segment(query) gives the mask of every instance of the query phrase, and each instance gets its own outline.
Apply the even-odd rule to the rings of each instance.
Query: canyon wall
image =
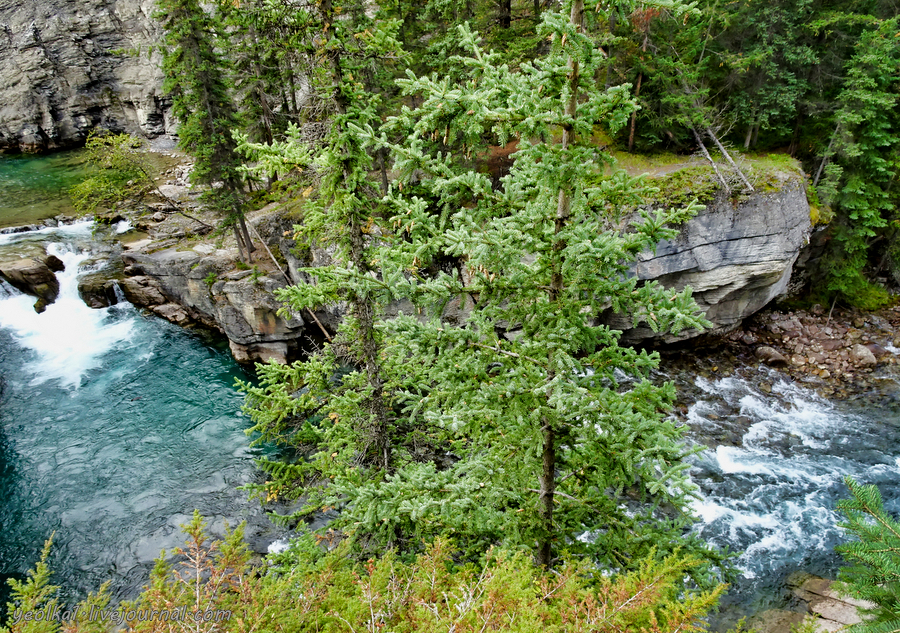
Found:
[[[34,152],[80,145],[92,129],[97,127],[154,137],[173,130],[174,126],[168,115],[169,103],[163,95],[159,52],[150,50],[161,39],[161,30],[152,15],[155,10],[155,0],[0,0],[0,150]]]

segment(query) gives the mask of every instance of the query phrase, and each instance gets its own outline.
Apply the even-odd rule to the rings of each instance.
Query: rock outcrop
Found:
[[[122,284],[123,293],[131,303],[148,307],[157,314],[181,326],[194,321],[223,333],[229,340],[233,355],[240,362],[276,360],[282,362],[294,356],[299,341],[304,333],[304,320],[298,315],[284,317],[278,314],[283,305],[274,297],[274,291],[287,285],[285,280],[275,275],[255,275],[249,271],[232,271],[237,255],[235,251],[200,245],[194,250],[167,249],[151,254],[127,252],[123,255],[126,276]]]
[[[306,336],[319,337],[321,328],[336,331],[347,307],[343,304],[317,310],[304,328],[306,313],[285,318],[277,313],[283,308],[273,291],[288,284],[285,274],[298,285],[309,281],[300,268],[331,263],[332,254],[328,249],[303,247],[293,241],[293,219],[288,209],[276,210],[275,206],[253,213],[249,224],[265,242],[285,273],[277,272],[271,258],[260,252],[258,263],[270,272],[258,274],[236,270],[237,250],[218,248],[207,240],[188,250],[178,240],[188,228],[183,219],[150,213],[133,221],[150,232],[152,241],[143,246],[158,252],[130,251],[123,255],[126,266],[122,289],[128,299],[179,325],[197,322],[227,335],[236,358],[241,361],[292,358]],[[776,192],[754,194],[737,205],[728,200],[717,201],[689,222],[675,240],[661,243],[655,253],[644,253],[632,272],[642,281],[658,280],[668,287],[682,288],[690,284],[698,303],[715,327],[701,334],[725,334],[786,290],[793,265],[811,230],[803,178],[796,174],[786,176]],[[659,336],[646,327],[629,329],[631,323],[619,315],[601,315],[608,324],[625,331],[624,341],[671,342],[698,336],[698,332]],[[465,321],[470,307],[451,304],[446,308],[445,318],[456,325]],[[773,349],[769,362],[789,364],[791,357]],[[388,307],[384,313],[412,312],[411,305]]]
[[[172,124],[168,117],[168,101],[163,97],[159,53],[147,54],[151,46],[159,42],[162,33],[152,15],[155,10],[155,0],[0,0],[0,150],[41,151],[81,144],[90,131],[98,127],[153,137],[171,130]]]
[[[795,260],[808,241],[811,229],[810,216],[803,177],[799,174],[784,174],[775,192],[758,192],[737,203],[721,196],[688,222],[674,241],[661,241],[655,252],[642,254],[633,270],[638,279],[645,281],[657,280],[666,287],[680,289],[691,286],[695,299],[713,325],[704,335],[719,335],[728,333],[787,289]],[[630,319],[608,314],[603,321],[616,328],[624,330],[623,341],[631,343],[654,339],[669,343],[698,336],[698,332],[686,331],[676,335],[658,335],[645,325],[633,329]]]
[[[5,261],[0,261],[0,277],[12,286],[22,292],[36,297],[35,310],[41,312],[56,300],[59,294],[59,283],[54,273],[64,270],[64,263],[55,256],[44,253],[39,253],[32,257],[18,257]]]
[[[842,631],[845,627],[863,622],[857,609],[875,607],[873,603],[848,597],[833,588],[833,581],[799,572],[788,578],[788,584],[791,586],[793,597],[797,603],[796,610],[774,609],[762,612],[753,618],[750,623],[753,629],[762,633],[790,633],[801,623],[810,622],[817,633],[828,633]]]

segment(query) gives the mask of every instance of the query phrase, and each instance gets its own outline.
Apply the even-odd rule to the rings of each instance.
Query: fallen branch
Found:
[[[293,285],[293,282],[285,271],[283,270],[266,243],[252,224],[253,223],[247,223],[250,229],[263,246],[275,266],[285,279],[289,285]],[[317,325],[327,340],[331,342],[332,338],[326,329],[310,308],[306,308],[306,310],[309,315]]]
[[[691,130],[704,156],[710,163],[716,175],[730,197],[731,189],[727,182],[721,174],[705,146],[700,136],[694,127],[691,125]]]

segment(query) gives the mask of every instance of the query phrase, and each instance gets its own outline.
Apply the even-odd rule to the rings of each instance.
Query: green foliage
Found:
[[[609,568],[629,568],[659,543],[682,544],[690,489],[683,460],[689,451],[679,441],[681,432],[663,416],[674,396],[673,385],[653,386],[647,373],[659,363],[658,355],[618,346],[618,332],[593,321],[607,307],[659,332],[704,327],[688,289],[679,294],[626,277],[629,264],[641,252],[676,233],[666,225],[689,219],[699,205],[644,213],[624,227],[619,221],[643,202],[640,182],[620,172],[601,177],[610,159],[590,141],[596,125],[621,128],[632,107],[624,89],[598,90],[593,77],[602,59],[574,19],[546,11],[539,32],[554,44],[547,56],[512,70],[478,45],[476,35],[464,27],[459,31],[471,55],[456,59],[472,79],[462,87],[443,79],[410,76],[400,84],[408,94],[421,94],[422,106],[407,110],[391,124],[410,134],[404,145],[392,145],[400,179],[392,193],[393,225],[405,238],[381,249],[384,281],[416,303],[421,316],[401,316],[385,324],[390,356],[404,359],[407,375],[403,383],[405,414],[439,437],[452,454],[449,465],[412,464],[369,489],[364,527],[409,521],[421,535],[446,531],[472,547],[496,541],[534,549],[540,564],[551,565],[554,551],[564,547],[587,554]],[[513,167],[498,189],[465,162],[449,160],[443,149],[449,145],[462,155],[489,132],[499,147],[518,139]],[[449,305],[468,307],[464,323],[449,325],[442,310]],[[436,261],[448,256],[461,263],[456,270],[423,275]],[[563,143],[541,142],[563,132]],[[664,505],[675,510],[665,517],[659,510]]]
[[[377,84],[378,62],[402,55],[396,36],[398,21],[369,16],[363,3],[323,4],[305,9],[293,35],[316,62],[310,77],[311,89],[325,101],[332,112],[327,134],[320,144],[304,143],[299,126],[289,126],[286,140],[263,145],[240,136],[241,148],[254,162],[258,174],[283,174],[308,169],[317,173],[318,188],[304,191],[303,224],[296,227],[295,239],[305,244],[329,245],[333,250],[334,265],[302,270],[316,282],[285,289],[277,294],[294,311],[347,301],[349,313],[331,341],[309,359],[286,367],[271,364],[259,367],[260,386],[240,385],[247,393],[246,407],[261,441],[276,441],[308,455],[293,463],[262,461],[271,479],[257,492],[266,499],[294,499],[306,495],[301,514],[337,507],[343,508],[335,527],[352,527],[367,510],[353,503],[366,482],[377,480],[404,460],[419,436],[398,425],[392,406],[392,373],[387,366],[400,362],[383,354],[381,333],[375,328],[386,287],[378,278],[372,259],[371,238],[381,232],[378,186],[370,177],[374,161],[357,125],[377,125],[379,100],[366,92],[366,85]],[[377,532],[384,542],[397,538],[384,525]],[[323,33],[329,56],[319,56]]]
[[[846,594],[858,599],[870,601],[876,605],[873,609],[861,610],[865,615],[863,622],[846,628],[849,633],[886,633],[900,630],[900,524],[884,510],[881,496],[875,485],[863,486],[848,477],[845,481],[853,498],[840,501],[837,508],[846,518],[840,525],[856,539],[835,547],[850,565],[840,570],[838,579],[843,582],[842,589]]]
[[[19,633],[106,633],[122,622],[120,614],[135,614],[127,623],[128,630],[142,633],[286,631],[302,632],[384,630],[400,633],[438,633],[450,630],[466,633],[487,630],[536,633],[648,631],[703,631],[703,617],[714,606],[724,586],[706,592],[681,590],[680,579],[699,563],[685,555],[641,562],[633,573],[613,578],[600,575],[587,564],[568,561],[552,574],[536,569],[522,553],[492,550],[481,562],[459,565],[453,559],[454,548],[446,541],[437,541],[413,561],[405,564],[391,554],[356,565],[341,547],[327,555],[310,536],[294,540],[288,550],[271,558],[273,564],[260,573],[248,567],[248,554],[239,527],[220,541],[208,539],[202,518],[195,512],[192,521],[182,527],[188,537],[186,546],[175,551],[183,559],[173,566],[161,556],[139,598],[109,611],[107,598],[92,598],[78,606],[87,614],[93,608],[106,611],[104,620],[80,618],[64,625],[42,622],[17,623],[1,630]],[[17,593],[17,606],[39,608],[53,604],[46,578],[49,573],[44,559],[31,575],[34,584]],[[159,614],[176,612],[185,616],[174,619]]]
[[[45,542],[41,557],[34,569],[28,571],[28,579],[24,582],[13,579],[8,580],[11,590],[13,602],[7,603],[7,623],[0,627],[0,633],[58,633],[64,630],[74,630],[84,633],[102,633],[107,630],[107,626],[89,617],[93,610],[107,610],[109,602],[108,582],[103,584],[97,593],[92,593],[84,600],[73,607],[62,606],[56,597],[59,587],[50,584],[51,571],[47,563],[52,545],[52,537]]]
[[[711,202],[721,187],[715,176],[711,167],[705,166],[680,169],[670,174],[651,180],[651,185],[658,187],[659,191],[649,195],[649,202],[665,207],[682,206],[695,200],[701,203]]]
[[[210,271],[208,275],[202,280],[210,287],[218,281],[218,274],[214,271]]]
[[[86,160],[97,169],[95,173],[85,180],[71,189],[69,193],[76,212],[80,214],[94,213],[98,208],[113,208],[124,200],[140,198],[154,183],[150,174],[150,167],[138,151],[143,143],[130,135],[124,134],[92,133],[86,141]]]
[[[850,304],[870,309],[887,303],[887,293],[872,285],[864,276],[871,243],[884,233],[897,209],[896,176],[900,163],[900,109],[898,105],[898,89],[900,85],[900,40],[895,36],[900,28],[900,17],[877,23],[877,27],[864,32],[847,66],[847,82],[838,97],[840,108],[836,114],[836,156],[819,191],[825,202],[831,205],[837,214],[832,251],[826,268],[829,292]]]
[[[249,258],[253,247],[244,223],[244,185],[233,130],[239,127],[239,121],[232,98],[225,63],[217,49],[226,40],[220,15],[206,11],[197,0],[157,0],[158,11],[155,15],[165,30],[162,70],[165,75],[163,89],[172,99],[172,112],[179,121],[179,146],[193,157],[194,162],[190,177],[192,182],[209,186],[202,195],[205,204],[224,217],[223,227],[233,226],[242,258]]]

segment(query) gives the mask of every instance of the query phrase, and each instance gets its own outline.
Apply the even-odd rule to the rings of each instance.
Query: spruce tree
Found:
[[[244,218],[244,183],[240,171],[241,161],[232,132],[240,125],[231,97],[224,64],[216,49],[217,42],[222,38],[220,22],[211,14],[206,12],[197,0],[158,0],[156,16],[165,30],[163,68],[165,74],[164,89],[172,98],[174,115],[179,121],[179,147],[194,157],[191,182],[210,186],[204,194],[205,203],[224,217],[224,226],[232,226],[242,259],[251,260],[253,247]]]
[[[278,295],[295,311],[344,302],[349,310],[338,332],[320,351],[289,366],[260,366],[261,387],[243,386],[247,393],[247,407],[262,440],[275,441],[308,452],[308,458],[291,464],[279,461],[263,462],[273,477],[262,489],[267,498],[294,498],[306,493],[304,513],[338,505],[345,507],[339,522],[347,531],[364,509],[353,502],[363,482],[377,480],[392,470],[409,443],[392,410],[391,360],[385,357],[376,325],[380,317],[385,288],[372,255],[373,243],[381,236],[380,185],[370,177],[373,151],[356,126],[378,124],[377,98],[366,91],[363,81],[374,73],[372,66],[389,57],[397,57],[400,47],[394,36],[397,23],[369,18],[362,3],[334,3],[329,0],[306,8],[299,20],[306,25],[308,42],[318,50],[314,90],[325,99],[330,112],[329,131],[321,147],[302,144],[298,127],[292,127],[289,140],[267,146],[249,143],[244,146],[263,167],[285,171],[296,166],[314,169],[318,191],[309,188],[296,238],[310,247],[331,247],[332,265],[303,269],[311,282],[286,289]],[[393,540],[393,533],[386,533],[386,540]]]
[[[690,517],[686,506],[690,493],[680,429],[665,416],[675,396],[672,384],[654,385],[648,375],[659,363],[659,355],[619,346],[619,333],[596,321],[604,310],[627,313],[660,332],[705,326],[689,288],[677,294],[654,283],[640,284],[627,271],[638,254],[677,232],[667,226],[688,219],[698,207],[638,211],[643,192],[639,181],[612,169],[612,159],[594,141],[595,126],[621,129],[634,107],[626,86],[600,90],[594,77],[604,61],[595,43],[582,32],[583,14],[596,6],[571,0],[568,15],[546,12],[539,32],[552,43],[548,55],[513,71],[478,46],[476,34],[460,29],[472,56],[455,60],[466,67],[470,80],[460,86],[445,79],[412,76],[402,84],[407,94],[419,94],[424,104],[416,110],[407,109],[393,124],[411,134],[404,145],[392,145],[401,179],[392,188],[393,226],[404,238],[383,249],[381,256],[395,271],[387,282],[416,302],[421,315],[400,317],[387,323],[392,356],[404,359],[408,374],[405,402],[410,420],[439,431],[447,449],[443,464],[413,464],[367,493],[375,522],[411,521],[420,533],[443,530],[463,539],[503,542],[533,548],[537,563],[550,566],[561,549],[590,551],[600,563],[616,568],[627,568],[637,555],[683,543],[682,532]],[[482,143],[483,134],[491,136],[497,146],[518,142],[511,173],[494,189],[489,175],[474,171],[464,155]],[[448,305],[462,310],[461,323],[448,323]],[[452,146],[464,156],[448,154]]]
[[[882,498],[877,488],[873,485],[863,486],[847,476],[845,480],[853,498],[838,501],[837,509],[846,517],[840,526],[856,538],[835,548],[850,565],[842,568],[838,576],[844,593],[855,598],[869,601],[877,605],[872,609],[863,610],[864,622],[846,628],[847,633],[887,633],[900,631],[900,524],[884,510]]]

